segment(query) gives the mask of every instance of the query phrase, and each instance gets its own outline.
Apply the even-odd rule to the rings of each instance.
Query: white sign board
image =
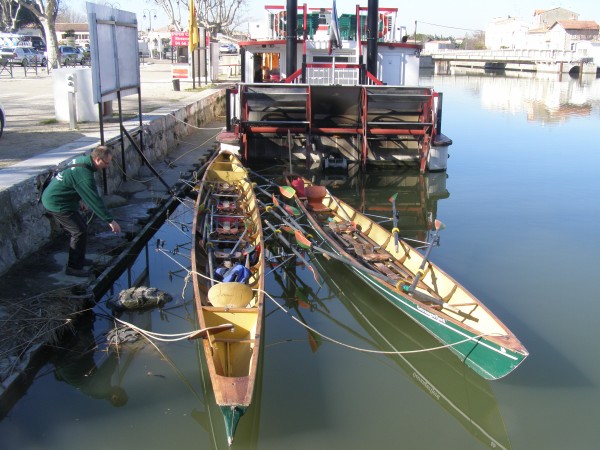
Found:
[[[87,8],[90,37],[90,53],[92,64],[92,72],[94,103],[99,103],[116,99],[118,91],[123,96],[136,94],[140,86],[139,55],[137,22],[136,13],[121,10],[106,6],[88,2]]]

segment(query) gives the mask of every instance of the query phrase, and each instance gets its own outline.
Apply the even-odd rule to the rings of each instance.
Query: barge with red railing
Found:
[[[227,130],[221,141],[239,145],[245,160],[266,160],[281,159],[321,164],[333,157],[360,164],[364,168],[371,165],[398,166],[417,165],[422,170],[446,170],[447,147],[453,142],[441,133],[442,94],[429,87],[419,86],[419,56],[422,46],[408,41],[406,29],[397,23],[397,8],[378,8],[378,0],[369,0],[368,7],[356,6],[354,12],[338,15],[335,0],[331,8],[308,8],[306,4],[299,6],[296,0],[287,0],[287,6],[266,6],[267,26],[251,32],[250,39],[239,43],[241,56],[241,82],[227,92]]]

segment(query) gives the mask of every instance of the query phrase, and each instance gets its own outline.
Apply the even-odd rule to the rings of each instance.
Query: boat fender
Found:
[[[232,267],[228,270],[222,275],[223,279],[221,280],[224,282],[233,282],[246,283],[250,277],[251,273],[245,266],[238,262]]]

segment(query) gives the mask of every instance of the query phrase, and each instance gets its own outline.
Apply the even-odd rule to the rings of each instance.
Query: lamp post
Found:
[[[152,14],[154,15],[154,19],[156,19],[157,18],[155,9],[144,9],[143,12],[143,18],[146,19],[146,13],[148,13],[149,26],[147,31],[151,31],[152,25]]]

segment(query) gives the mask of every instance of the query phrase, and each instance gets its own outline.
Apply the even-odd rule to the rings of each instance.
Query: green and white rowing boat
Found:
[[[399,238],[396,229],[389,231],[331,194],[324,186],[312,185],[309,180],[288,178],[287,183],[296,188],[295,201],[322,242],[311,241],[298,230],[297,239],[299,243],[343,262],[374,290],[414,320],[451,350],[467,365],[484,378],[494,380],[506,376],[522,363],[529,354],[512,332],[486,307],[472,294],[451,277],[430,261],[428,257],[440,223],[436,221],[436,232],[424,255]]]

